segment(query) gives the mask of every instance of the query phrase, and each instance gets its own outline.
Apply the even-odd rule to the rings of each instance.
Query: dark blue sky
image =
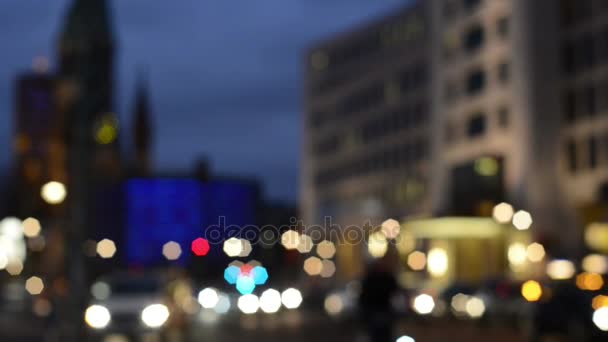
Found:
[[[296,200],[300,144],[301,140],[303,52],[310,43],[346,29],[396,8],[407,0],[188,0],[172,1],[150,0],[113,0],[111,4],[114,15],[115,30],[119,43],[116,93],[118,113],[123,120],[123,140],[128,130],[137,67],[141,65],[147,69],[155,125],[156,143],[154,157],[157,170],[189,170],[198,157],[207,156],[214,172],[259,177],[269,198]],[[13,107],[13,80],[18,70],[28,70],[34,56],[44,55],[54,59],[54,43],[68,0],[1,0],[0,5],[0,117],[0,165],[4,168],[10,163]]]

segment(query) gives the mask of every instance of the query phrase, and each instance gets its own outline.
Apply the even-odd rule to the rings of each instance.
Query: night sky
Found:
[[[115,30],[119,46],[117,57],[117,110],[122,120],[122,139],[128,138],[133,95],[138,67],[143,67],[147,70],[156,136],[154,159],[157,171],[188,171],[198,158],[207,157],[214,173],[259,177],[263,181],[266,196],[273,199],[296,201],[302,117],[302,79],[304,67],[303,50],[312,43],[389,11],[408,1],[404,0],[191,0],[170,1],[149,0],[113,0],[112,5]],[[30,68],[33,57],[41,55],[48,56],[53,66],[56,38],[68,0],[1,0],[0,5],[0,166],[6,170],[11,158],[13,115],[13,81],[16,73]]]

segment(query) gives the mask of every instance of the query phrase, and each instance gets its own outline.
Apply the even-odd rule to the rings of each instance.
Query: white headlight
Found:
[[[109,310],[105,307],[100,305],[92,305],[86,309],[85,314],[85,322],[91,327],[97,329],[103,329],[110,323],[111,317]]]
[[[170,314],[168,309],[165,305],[161,304],[153,304],[148,306],[142,311],[141,315],[141,319],[148,327],[153,328],[157,328],[163,325],[168,319]]]

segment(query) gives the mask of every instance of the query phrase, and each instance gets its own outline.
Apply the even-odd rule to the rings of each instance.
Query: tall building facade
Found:
[[[364,220],[376,220],[383,217],[417,213],[430,205],[428,198],[431,136],[429,55],[430,50],[427,41],[429,37],[425,6],[421,4],[407,9],[388,18],[318,45],[311,49],[307,62],[307,92],[302,187],[301,212],[307,222],[323,223],[326,217],[343,226],[361,225]],[[353,274],[357,269],[351,269],[352,258],[361,258],[359,249],[348,243],[338,255],[339,266],[346,273]]]
[[[606,130],[601,97],[604,44],[601,37],[607,22],[605,5],[602,1],[452,0],[416,1],[398,14],[380,20],[373,24],[314,46],[307,55],[307,74],[301,190],[301,210],[307,224],[320,224],[328,215],[339,225],[359,224],[368,219],[377,224],[389,217],[406,219],[417,216],[491,216],[494,205],[504,201],[532,213],[534,220],[532,234],[547,243],[552,254],[575,256],[581,241],[583,222],[580,209],[589,203],[596,203],[606,195]],[[403,79],[412,80],[404,86]]]

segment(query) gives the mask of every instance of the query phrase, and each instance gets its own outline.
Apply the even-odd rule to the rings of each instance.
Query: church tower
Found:
[[[135,101],[133,111],[133,117],[132,130],[135,165],[134,170],[137,176],[145,176],[150,174],[151,166],[152,129],[151,116],[149,104],[148,95],[146,84],[144,77],[140,74],[136,90]]]

